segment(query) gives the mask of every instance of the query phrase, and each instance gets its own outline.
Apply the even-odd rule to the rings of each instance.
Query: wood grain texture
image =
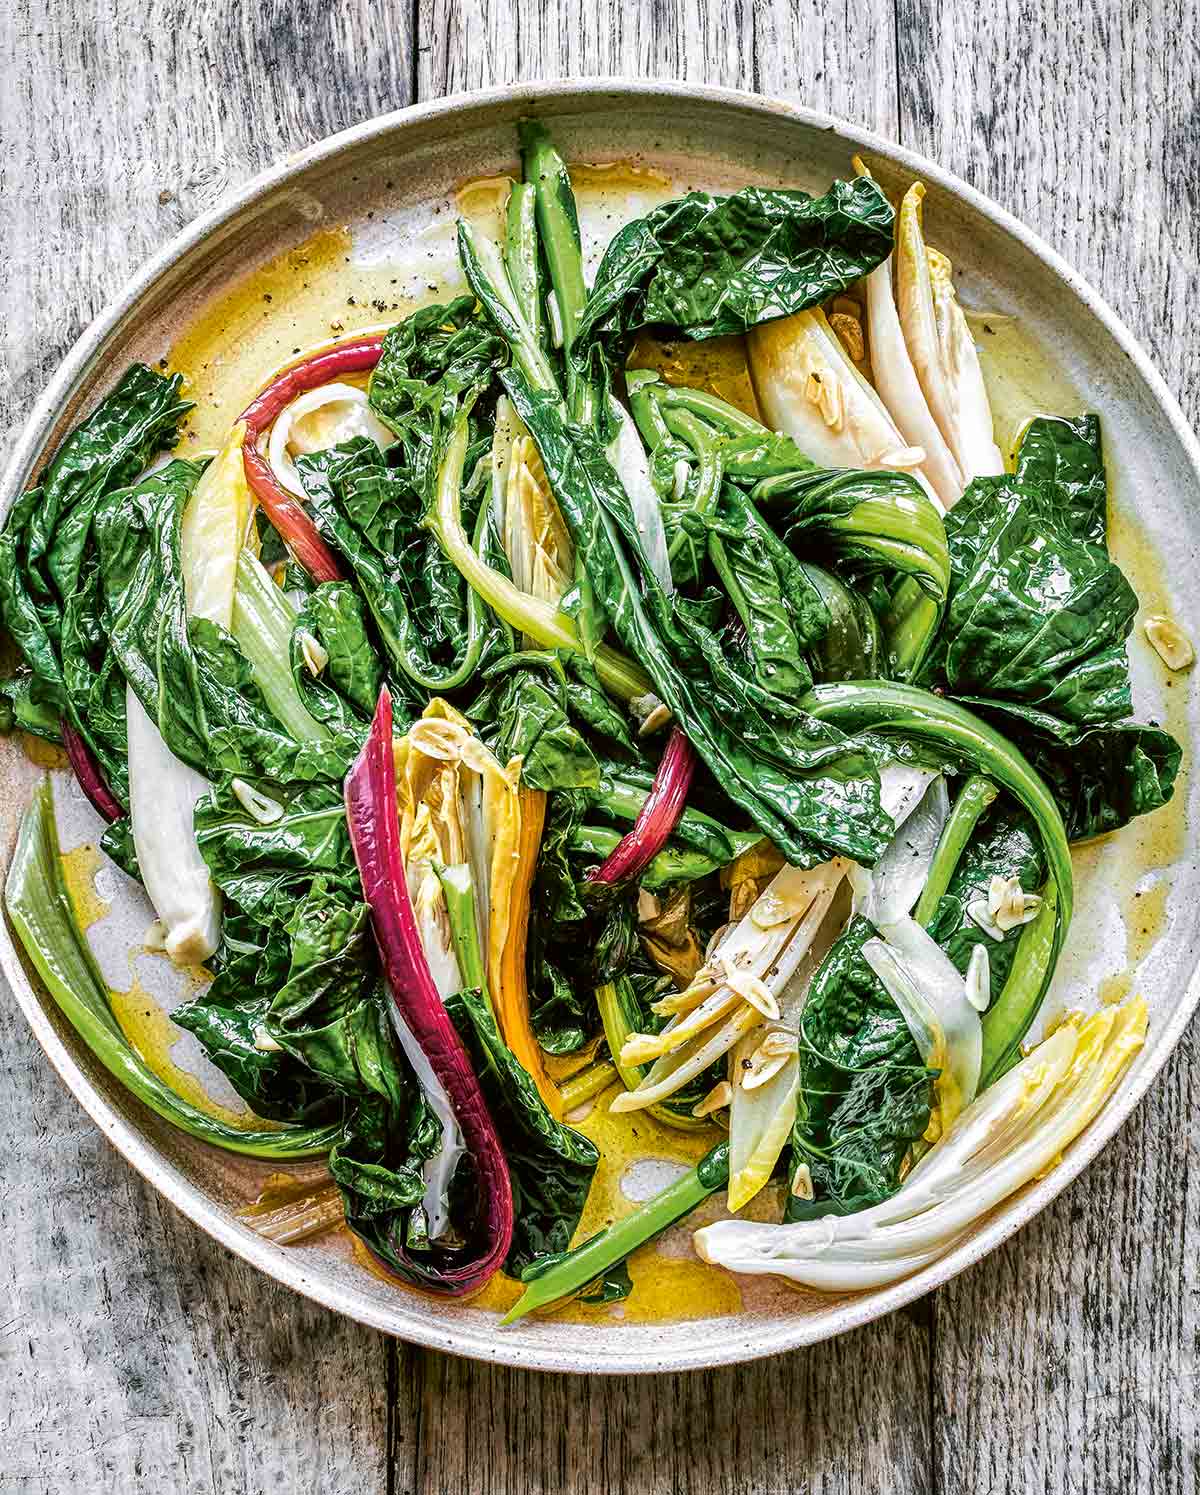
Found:
[[[62,1085],[5,1001],[6,1037],[0,1056],[0,1117],[6,1142],[0,1157],[0,1491],[43,1492],[333,1492],[350,1495],[387,1488],[390,1348],[382,1337],[314,1307],[237,1261],[164,1204],[109,1147]],[[271,160],[364,117],[409,102],[412,76],[411,6],[264,3],[251,6],[88,0],[73,6],[12,0],[0,7],[0,249],[0,431],[15,428],[71,342],[130,272],[189,220]]]
[[[933,1313],[934,1472],[941,1490],[1188,1492],[1200,1486],[1198,1200],[1186,1178],[1195,1155],[1200,1074],[1193,1042],[1183,1044],[1132,1119],[1098,1160],[1048,1211],[993,1256],[937,1292]],[[1200,415],[1200,345],[1188,332],[1200,263],[1200,8],[1191,0],[1036,7],[1014,0],[982,7],[964,0],[899,0],[900,138],[965,177],[1036,230],[1092,281],[1146,346],[1194,425]]]
[[[806,103],[886,132],[894,132],[897,110],[893,0],[705,0],[460,0],[418,0],[418,97],[425,99],[460,90],[565,75],[594,76],[609,74],[670,78],[801,98]]]
[[[599,1491],[645,1495],[818,1495],[846,1491],[930,1492],[930,1444],[927,1404],[927,1325],[919,1304],[916,1312],[891,1318],[816,1349],[742,1367],[672,1376],[595,1380],[492,1369],[412,1350],[421,1384],[422,1459],[413,1495],[587,1495]]]
[[[741,1369],[648,1380],[596,1381],[495,1370],[392,1344],[309,1305],[237,1262],[163,1204],[102,1141],[19,1023],[9,1025],[0,1074],[0,1492],[385,1492],[391,1495],[514,1495],[605,1490],[615,1495],[976,1492],[1191,1495],[1200,1483],[1197,1395],[1200,1217],[1188,1177],[1200,1090],[1200,1055],[1186,1042],[1124,1132],[1057,1204],[992,1257],[914,1308],[831,1344]],[[1196,0],[862,0],[272,0],[246,7],[221,0],[8,0],[0,17],[0,431],[19,421],[68,345],[125,276],[187,221],[272,158],[412,98],[560,73],[668,76],[789,95],[875,128],[934,156],[1018,213],[1096,282],[1150,349],[1194,421],[1200,416],[1200,351],[1188,313],[1200,263],[1200,17]]]

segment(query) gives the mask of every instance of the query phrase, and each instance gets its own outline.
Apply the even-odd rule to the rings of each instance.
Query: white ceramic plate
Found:
[[[1062,260],[1006,213],[934,165],[851,126],[780,103],[722,90],[602,79],[467,95],[386,116],[321,143],[257,178],[230,200],[199,219],[151,262],[80,338],[37,405],[13,452],[0,488],[3,513],[61,438],[135,357],[157,362],[206,303],[234,281],[325,227],[347,230],[352,261],[377,261],[424,230],[431,263],[444,253],[454,192],[464,181],[516,170],[515,121],[531,112],[546,117],[567,160],[586,163],[628,158],[659,169],[680,186],[730,188],[752,181],[822,190],[860,152],[889,190],[924,179],[928,233],[961,270],[964,302],[1018,318],[1025,350],[995,372],[1037,405],[1047,364],[1057,369],[1072,406],[1101,412],[1118,524],[1113,544],[1147,607],[1169,611],[1200,638],[1200,590],[1192,583],[1200,541],[1200,449],[1163,381],[1107,306]],[[34,980],[6,929],[0,932],[0,962],[28,1021],[65,1082],[124,1157],[201,1228],[280,1281],[357,1320],[422,1344],[487,1360],[545,1369],[620,1373],[711,1366],[778,1352],[840,1333],[912,1300],[984,1255],[1041,1209],[1102,1148],[1162,1067],[1197,1002],[1200,892],[1195,808],[1183,802],[1079,854],[1080,908],[1047,1010],[1097,1003],[1099,989],[1141,989],[1152,1009],[1149,1041],[1105,1110],[1048,1176],[1008,1201],[943,1261],[896,1287],[842,1299],[798,1294],[765,1280],[742,1282],[742,1310],[680,1322],[635,1322],[636,1315],[587,1326],[548,1318],[498,1330],[495,1315],[470,1305],[436,1302],[383,1280],[355,1260],[343,1235],[285,1249],[261,1239],[235,1213],[255,1198],[270,1167],[232,1158],[173,1130],[129,1097],[91,1058]],[[93,932],[114,986],[127,987],[130,955],[150,918],[139,891],[110,868],[100,876],[113,912]],[[1132,649],[1139,711],[1192,738],[1195,710],[1185,676],[1168,696],[1161,671],[1136,639]],[[1,745],[0,872],[8,866],[18,821],[38,771],[11,739]],[[56,787],[65,847],[95,839],[100,825],[61,774]],[[688,1233],[678,1229],[662,1249],[686,1252]],[[1126,915],[1135,906],[1154,912],[1134,929]],[[1186,771],[1177,797],[1195,798]]]

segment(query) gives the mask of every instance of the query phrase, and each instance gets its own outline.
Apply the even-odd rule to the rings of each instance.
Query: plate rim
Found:
[[[1200,964],[1193,972],[1173,1011],[1144,1051],[1133,1081],[1115,1095],[1050,1173],[1018,1195],[1016,1203],[934,1264],[890,1288],[840,1302],[826,1319],[780,1318],[773,1326],[757,1321],[751,1342],[735,1318],[725,1345],[711,1340],[667,1354],[628,1350],[581,1364],[581,1351],[515,1342],[494,1326],[459,1325],[440,1333],[424,1318],[409,1317],[402,1294],[387,1312],[374,1299],[332,1282],[315,1280],[302,1259],[213,1210],[212,1201],[97,1087],[52,1022],[27,974],[5,915],[0,934],[0,966],[31,1029],[66,1087],[126,1161],[189,1220],[249,1264],[302,1295],[359,1323],[422,1346],[516,1368],[589,1374],[662,1373],[742,1363],[823,1341],[884,1316],[922,1296],[987,1255],[1044,1209],[1100,1153],[1136,1107],[1178,1044],[1200,999]],[[231,219],[287,182],[346,150],[412,124],[497,106],[595,102],[612,93],[683,103],[694,101],[839,133],[849,144],[877,154],[964,202],[1046,264],[1112,337],[1167,419],[1200,487],[1200,445],[1173,393],[1131,332],[1094,287],[1046,242],[1007,210],[937,163],[873,130],[786,98],[709,85],[604,74],[597,77],[568,76],[456,93],[372,117],[305,147],[258,173],[192,220],[141,266],[97,314],[68,351],[20,429],[0,477],[0,520],[8,514],[66,403],[95,364],[109,335],[170,267]]]

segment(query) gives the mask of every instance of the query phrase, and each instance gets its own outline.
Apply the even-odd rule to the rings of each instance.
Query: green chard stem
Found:
[[[720,493],[723,471],[720,445],[707,425],[685,409],[674,409],[667,405],[664,411],[664,420],[670,433],[686,441],[696,454],[697,464],[696,482],[690,507],[692,513],[703,516],[712,509]],[[672,560],[689,538],[681,526],[668,549]]]
[[[576,202],[567,169],[544,126],[536,120],[520,121],[518,128],[525,181],[535,189],[537,223],[561,325],[567,384],[567,399],[573,418],[589,426],[596,417],[596,391],[582,374],[573,356],[579,325],[587,299]]]
[[[717,870],[726,863],[695,849],[668,846],[656,854],[642,873],[640,882],[649,891],[657,891],[679,882],[692,882]],[[620,833],[610,828],[591,825],[575,827],[570,833],[568,843],[571,850],[601,863],[611,855],[622,838]],[[763,840],[761,832],[733,832],[729,837],[735,857]]]
[[[463,987],[470,989],[478,988],[492,1007],[480,942],[479,927],[470,865],[465,863],[446,866],[435,864],[434,869],[441,886],[446,905],[451,934]]]
[[[530,1313],[570,1300],[596,1279],[689,1214],[705,1199],[727,1184],[729,1175],[729,1144],[724,1140],[701,1159],[697,1166],[630,1214],[571,1251],[543,1259],[525,1271],[523,1295],[501,1321],[508,1325]]]
[[[232,632],[251,669],[253,678],[271,711],[297,742],[326,741],[331,735],[328,728],[309,714],[291,670],[291,639],[298,612],[251,551],[243,548],[237,561]]]
[[[602,984],[595,989],[596,1002],[601,1018],[605,1039],[621,1082],[626,1090],[636,1090],[650,1067],[623,1063],[620,1056],[627,1039],[637,1030],[635,1025],[640,1019],[640,1012],[628,976],[620,975],[615,981]],[[690,1115],[690,1102],[685,1102],[684,1106],[676,1110],[669,1104],[652,1104],[647,1111],[663,1124],[685,1131],[699,1131],[709,1129],[712,1121]]]
[[[774,439],[773,434],[757,420],[715,395],[679,386],[668,386],[664,384],[661,399],[665,411],[686,411],[716,426],[719,432],[731,437],[758,437]]]
[[[5,887],[5,907],[24,949],[55,1002],[97,1060],[136,1097],[166,1121],[193,1136],[228,1151],[257,1158],[291,1161],[325,1155],[341,1133],[341,1123],[316,1128],[242,1129],[222,1121],[182,1098],[143,1061],[128,1041],[109,1005],[107,987],[84,935],[76,922],[63,876],[50,781],[46,778],[38,787],[22,819],[17,844]]]
[[[564,1113],[568,1115],[577,1107],[594,1098],[619,1079],[615,1064],[605,1059],[586,1067],[562,1082],[559,1087]]]
[[[656,372],[646,369],[626,370],[626,387],[630,409],[642,440],[649,452],[654,453],[659,446],[670,442],[670,433],[663,415],[661,394],[667,387]]]
[[[875,681],[819,685],[800,702],[802,706],[847,731],[869,730],[922,740],[949,751],[1010,792],[1031,813],[1041,836],[1049,873],[1039,914],[1023,931],[1008,982],[984,1018],[984,1055],[981,1088],[1002,1074],[1019,1056],[1020,1044],[1036,1015],[1048,988],[1070,924],[1073,907],[1073,871],[1065,827],[1054,797],[1027,759],[996,730],[957,704],[915,687]]]
[[[1034,919],[1023,928],[1008,977],[1000,993],[982,1018],[983,1040],[979,1091],[984,1090],[1017,1062],[1021,1055],[1021,1042],[1037,1014],[1053,973],[1057,957],[1058,889],[1052,878],[1044,887],[1042,904]]]
[[[466,219],[460,219],[458,225],[458,249],[465,276],[471,289],[510,346],[514,357],[528,380],[536,389],[559,394],[557,378],[535,330],[527,321],[523,307],[511,283],[501,254],[486,237],[477,237]]]
[[[926,928],[932,923],[940,900],[947,890],[954,872],[979,819],[997,798],[998,790],[990,780],[981,775],[973,774],[966,781],[956,798],[939,840],[929,875],[913,915],[917,922]]]
[[[536,218],[536,191],[530,183],[514,183],[510,195],[507,213],[504,260],[509,282],[524,320],[537,344],[544,349],[547,341]]]

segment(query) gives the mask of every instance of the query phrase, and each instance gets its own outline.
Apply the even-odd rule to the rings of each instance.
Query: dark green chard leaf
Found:
[[[1171,797],[1180,761],[1180,746],[1160,727],[1130,723],[1131,695],[1125,643],[1137,611],[1137,598],[1106,550],[1106,487],[1097,416],[1072,421],[1040,416],[1029,425],[1020,447],[1015,475],[975,481],[946,520],[952,567],[952,597],[931,661],[929,677],[956,695],[1018,744],[1055,793],[1072,840],[1109,831],[1164,804]]]
[[[898,679],[911,679],[919,669],[933,640],[950,585],[950,563],[943,515],[909,474],[897,471],[826,471],[814,469],[763,478],[753,489],[754,501],[765,511],[790,548],[805,560],[827,556],[852,573],[845,579],[873,585],[881,598],[880,619],[888,675]],[[886,605],[896,581],[894,606]]]
[[[315,640],[329,657],[319,677],[322,683],[344,700],[360,718],[370,721],[383,677],[383,666],[369,638],[362,600],[347,582],[326,582],[315,587],[307,595],[293,632],[291,652],[293,673],[308,709],[319,720],[341,720],[341,712],[335,717],[326,693],[313,688],[314,677],[304,656],[305,635]]]
[[[862,177],[850,182],[836,182],[824,196],[813,199],[803,192],[749,187],[722,199],[698,192],[662,206],[617,232],[604,254],[579,330],[579,338],[627,333],[646,325],[665,325],[684,337],[701,338],[743,332],[758,323],[820,304],[855,282],[881,262],[892,250],[893,210],[875,182]]]
[[[374,443],[363,437],[324,452],[300,458],[297,464],[318,530],[353,569],[383,645],[414,706],[421,707],[429,694],[457,689],[471,680],[481,663],[493,653],[507,649],[507,634],[480,597],[468,586],[423,521],[429,497],[426,464],[439,460],[448,430],[439,426],[420,449],[421,468],[390,468]],[[477,551],[484,537],[479,496],[466,521],[474,530]]]
[[[51,712],[63,712],[85,739],[120,803],[127,802],[124,683],[110,655],[101,622],[96,572],[89,559],[93,513],[105,495],[133,481],[160,449],[173,444],[181,418],[192,406],[179,398],[180,376],[168,378],[136,363],[90,416],[64,442],[46,472],[42,485],[17,499],[0,534],[0,612],[33,675],[22,695],[28,721],[48,721]]]
[[[818,592],[829,616],[829,628],[810,647],[810,657],[814,678],[820,683],[881,677],[884,673],[882,636],[876,615],[861,593],[824,569],[807,562],[802,565],[806,577]]]
[[[1069,838],[1074,841],[1111,832],[1171,800],[1183,756],[1181,746],[1165,729],[1131,722],[1080,728],[1033,708],[968,696],[963,702],[993,722],[996,727],[1018,744],[1053,792],[1063,814]]]
[[[1125,642],[1136,614],[1138,600],[1124,577],[1100,545],[1077,539],[1066,527],[1055,495],[1043,487],[1006,477],[975,481],[946,519],[953,571],[953,595],[937,645],[936,666],[948,689],[959,695],[1017,701],[1079,725],[1114,722],[1128,715],[1131,709]]]
[[[556,654],[516,654],[500,662],[499,672],[492,670],[489,685],[466,714],[485,729],[482,736],[502,764],[520,757],[522,783],[530,789],[541,790],[594,788],[599,782],[599,765],[590,747],[569,719],[565,671]]]
[[[1087,413],[1075,420],[1050,416],[1035,417],[1023,433],[1014,473],[1019,484],[1033,483],[1050,489],[1055,495],[1057,511],[1074,537],[1103,546],[1107,539],[1107,482],[1103,459],[1099,417]]]
[[[46,689],[39,677],[26,666],[21,666],[16,674],[0,682],[0,710],[3,714],[0,730],[6,733],[19,729],[55,743],[62,742],[61,719],[57,706],[46,698]]]
[[[381,359],[370,379],[369,399],[374,413],[396,433],[403,455],[402,466],[413,489],[428,496],[431,491],[441,451],[458,397],[485,389],[508,358],[507,346],[476,313],[475,297],[464,294],[447,305],[428,305],[391,328],[385,337]]]
[[[873,863],[888,838],[890,823],[879,805],[877,776],[868,759],[837,732],[831,732],[759,686],[725,656],[711,626],[712,602],[666,596],[642,562],[637,528],[627,496],[593,432],[565,421],[558,399],[535,392],[515,368],[502,376],[516,407],[538,446],[552,486],[579,553],[585,558],[594,590],[622,643],[646,665],[656,689],[728,795],[793,861],[810,864],[836,850]]]
[[[395,1064],[394,1048],[382,992],[366,904],[347,901],[341,892],[332,892],[324,879],[318,877],[286,928],[292,945],[286,982],[274,987],[266,1026],[268,1034],[285,1051],[348,1098],[373,1093],[389,1096],[391,1084],[380,1077]]]
[[[438,1152],[442,1130],[402,1056],[393,1049],[390,1064],[380,1069],[379,1080],[384,1092],[365,1096],[348,1113],[341,1134],[329,1154],[328,1167],[341,1192],[346,1222],[378,1259],[406,1280],[414,1281],[408,1250],[417,1243],[408,1236],[413,1207],[420,1204],[424,1193],[423,1163]]]
[[[340,1118],[343,1106],[332,1086],[289,1053],[262,1046],[273,995],[286,978],[288,967],[287,941],[277,931],[254,925],[235,913],[226,915],[222,948],[214,981],[208,989],[173,1011],[172,1020],[198,1038],[207,1056],[228,1078],[236,1091],[257,1114],[273,1120],[308,1124]]]
[[[578,1224],[600,1156],[592,1142],[551,1117],[532,1079],[505,1045],[486,1000],[479,991],[464,990],[446,1000],[448,1011],[466,1045],[492,1116],[503,1140],[512,1184],[515,1224],[512,1247],[504,1267],[513,1276],[542,1255],[566,1251]]]
[[[285,928],[315,879],[323,876],[327,887],[338,890],[353,901],[362,895],[349,840],[340,783],[296,784],[267,779],[249,781],[257,794],[281,807],[279,818],[263,825],[246,810],[227,777],[216,782],[210,794],[199,802],[194,813],[197,841],[214,881],[234,904],[259,923]]]
[[[862,947],[876,932],[868,921],[856,915],[832,946],[813,979],[801,1017],[800,1090],[792,1140],[791,1181],[785,1215],[788,1221],[851,1213],[886,1199],[899,1188],[901,1167],[911,1145],[923,1135],[929,1123],[934,1072],[926,1069],[901,1013],[861,955]],[[812,1199],[797,1191],[796,1170],[802,1165],[810,1171]]]
[[[803,653],[826,633],[831,622],[828,608],[806,572],[768,526],[745,493],[730,483],[723,491],[716,516],[708,524],[708,557],[746,633],[748,651],[758,684],[789,702],[808,689],[814,680]]]

